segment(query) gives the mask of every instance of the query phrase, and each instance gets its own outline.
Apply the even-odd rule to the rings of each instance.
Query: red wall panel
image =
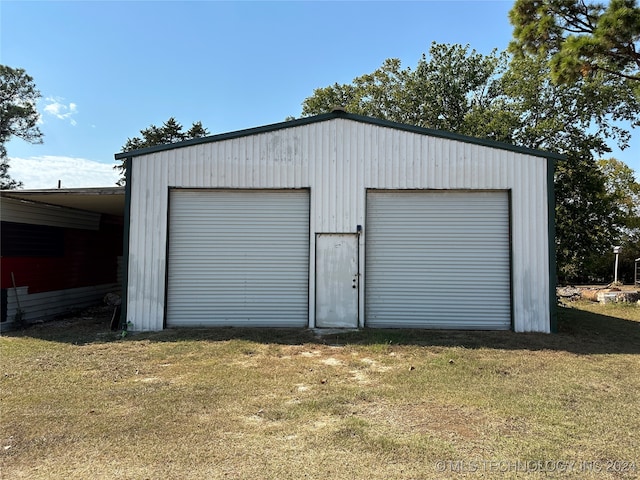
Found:
[[[11,272],[13,272],[17,286],[29,286],[29,293],[35,293],[116,282],[117,270],[117,257],[122,255],[122,241],[123,227],[121,218],[103,216],[100,229],[96,231],[73,229],[64,229],[64,247],[62,256],[45,256],[1,257],[0,288],[12,288]]]

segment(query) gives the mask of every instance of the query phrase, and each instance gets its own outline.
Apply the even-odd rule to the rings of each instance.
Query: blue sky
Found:
[[[336,82],[344,83],[378,68],[387,57],[400,58],[404,66],[415,66],[422,53],[427,52],[431,42],[468,44],[481,53],[506,49],[512,32],[507,15],[513,1],[327,2],[167,2],[151,1],[133,2],[97,1],[57,2],[1,1],[0,6],[0,63],[25,69],[33,78],[43,97],[37,105],[42,117],[43,145],[33,145],[14,139],[7,146],[11,164],[10,174],[25,183],[25,188],[55,188],[59,179],[65,187],[112,185],[116,178],[113,156],[128,139],[153,123],[159,125],[172,115],[186,127],[199,120],[214,134],[279,122],[301,113],[301,102],[316,89]],[[640,172],[640,131],[635,130],[631,149],[613,154]]]

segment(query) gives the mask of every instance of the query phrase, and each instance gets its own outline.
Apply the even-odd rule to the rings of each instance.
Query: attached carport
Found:
[[[0,272],[2,312],[0,318],[3,330],[9,328],[16,322],[31,322],[54,318],[101,302],[104,295],[110,292],[121,292],[123,272],[123,233],[125,196],[123,187],[99,188],[28,190],[0,191],[1,219],[1,267]]]
[[[70,208],[72,209],[123,217],[125,209],[125,191],[124,187],[93,187],[91,188],[40,189],[18,190],[10,190],[0,191],[0,196],[6,198],[13,198],[37,203]]]

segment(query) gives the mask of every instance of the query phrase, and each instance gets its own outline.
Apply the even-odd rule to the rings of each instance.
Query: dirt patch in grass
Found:
[[[640,454],[640,402],[636,401],[640,385],[640,309],[577,304],[560,310],[558,335],[476,332],[369,330],[317,338],[311,331],[270,329],[213,329],[175,330],[119,337],[108,329],[109,316],[92,315],[36,326],[0,337],[2,372],[0,379],[0,457],[3,478],[282,478],[369,478],[373,479],[490,478],[636,478]],[[598,475],[576,468],[569,472],[534,471],[494,471],[488,462],[588,462],[599,467]]]

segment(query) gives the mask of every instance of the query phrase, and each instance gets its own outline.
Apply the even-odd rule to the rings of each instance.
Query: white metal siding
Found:
[[[373,327],[484,329],[509,329],[511,324],[510,303],[509,232],[508,192],[430,191],[369,192],[367,200],[367,250],[366,325]]]
[[[366,189],[474,189],[511,191],[513,321],[515,331],[549,331],[549,278],[548,257],[546,159],[515,152],[342,119],[332,120],[186,147],[135,157],[132,161],[130,240],[129,248],[127,317],[135,330],[162,330],[165,307],[166,241],[168,194],[169,187],[262,189],[279,188],[307,188],[311,189],[310,210],[309,320],[312,328],[315,318],[315,233],[355,233],[357,224],[365,227],[360,239],[361,290],[366,289],[365,246],[367,239],[365,216]],[[365,317],[364,297],[361,292],[359,302],[359,317],[362,322]]]
[[[173,190],[170,195],[170,213],[167,322],[168,326],[306,326],[308,321],[309,204],[308,192],[303,190],[276,191],[254,190]]]

